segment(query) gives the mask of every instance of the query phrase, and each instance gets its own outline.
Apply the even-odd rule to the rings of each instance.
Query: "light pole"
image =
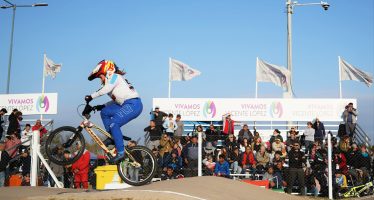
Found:
[[[322,2],[316,3],[306,3],[302,4],[295,1],[287,0],[286,4],[287,14],[287,69],[291,72],[290,85],[290,86],[287,91],[283,93],[283,97],[286,98],[293,98],[293,94],[292,73],[292,18],[293,10],[294,6],[301,6],[320,5],[324,10],[328,10],[328,9],[330,5],[326,2],[320,1]]]
[[[0,8],[5,9],[12,8],[13,11],[12,20],[11,36],[9,53],[8,68],[7,83],[6,94],[9,94],[10,84],[11,69],[12,59],[13,44],[14,38],[14,26],[16,10],[17,7],[33,7],[48,6],[48,4],[44,3],[37,3],[29,5],[18,5],[14,4],[7,0],[2,0],[5,1],[8,5],[1,6]]]

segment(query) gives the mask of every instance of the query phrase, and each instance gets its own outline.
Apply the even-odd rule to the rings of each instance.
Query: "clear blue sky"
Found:
[[[11,93],[34,93],[41,92],[43,53],[56,62],[64,64],[55,81],[47,77],[46,84],[46,91],[59,93],[59,114],[55,116],[47,116],[55,119],[57,125],[77,125],[79,118],[76,113],[76,106],[83,102],[83,97],[99,88],[99,81],[88,82],[86,78],[97,62],[104,58],[113,60],[127,71],[127,76],[141,95],[145,106],[142,116],[123,129],[125,133],[133,137],[143,136],[143,129],[148,123],[148,115],[153,97],[167,97],[168,79],[168,58],[172,57],[183,61],[202,72],[201,76],[188,82],[173,82],[172,97],[212,97],[235,98],[253,98],[255,91],[255,64],[257,56],[271,63],[286,66],[286,25],[285,0],[250,1],[246,0],[218,1],[212,0],[196,1],[165,0],[113,1],[95,1],[91,0],[71,1],[43,0],[49,7],[19,8],[16,15],[11,87]],[[374,0],[347,0],[343,1],[331,0],[329,10],[325,11],[319,6],[296,7],[293,17],[293,77],[295,94],[299,98],[338,98],[338,55],[365,71],[374,73]],[[374,89],[366,87],[363,83],[346,80],[343,84],[343,98],[358,98],[359,123],[374,137]],[[12,11],[0,9],[0,93],[5,93]],[[282,90],[269,83],[259,83],[259,97],[282,97]],[[29,4],[35,1],[13,0],[17,4]],[[96,103],[106,102],[109,97],[101,97]],[[300,0],[299,3],[318,2],[318,0]]]

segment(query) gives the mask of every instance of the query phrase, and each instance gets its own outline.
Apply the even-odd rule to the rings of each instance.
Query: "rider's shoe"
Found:
[[[114,145],[115,144],[113,139],[112,138],[108,138],[103,141],[103,142],[105,145],[105,146],[109,147],[107,146]]]
[[[116,164],[120,162],[124,159],[125,155],[125,153],[123,152],[121,153],[117,153],[117,155],[113,158],[109,160],[109,164],[110,163]]]

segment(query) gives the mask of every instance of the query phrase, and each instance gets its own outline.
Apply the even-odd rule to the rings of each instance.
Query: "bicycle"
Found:
[[[99,145],[104,152],[108,160],[112,159],[116,154],[115,148],[109,149],[93,130],[94,128],[108,138],[112,138],[109,133],[89,120],[91,116],[90,113],[97,110],[87,103],[81,116],[78,109],[85,104],[83,104],[78,106],[77,111],[79,116],[83,118],[83,120],[80,125],[76,128],[69,126],[62,126],[52,131],[48,137],[45,146],[46,154],[51,161],[59,165],[69,165],[74,163],[81,157],[85,150],[86,141],[82,133],[83,128],[89,134],[95,143]],[[119,175],[124,182],[130,185],[137,186],[145,185],[151,181],[155,175],[157,167],[157,162],[153,152],[146,147],[142,146],[126,147],[125,148],[125,158],[118,163],[116,163],[118,172]],[[132,139],[125,136],[123,136],[127,141]]]
[[[348,191],[340,195],[343,197],[346,198],[354,197],[358,197],[362,196],[369,195],[373,194],[373,182],[368,182],[366,184],[350,188]],[[362,194],[364,195],[361,195]]]

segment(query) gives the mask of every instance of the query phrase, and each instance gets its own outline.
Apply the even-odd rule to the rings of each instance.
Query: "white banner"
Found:
[[[58,93],[44,93],[44,97],[41,93],[35,93],[31,94],[12,94],[6,95],[0,94],[0,108],[6,108],[8,112],[7,114],[9,115],[13,109],[17,109],[23,113],[23,115],[50,114],[57,114],[57,107]]]
[[[317,117],[322,121],[342,121],[341,117],[346,105],[351,102],[352,102],[357,109],[356,99],[272,99],[247,99],[199,98],[153,98],[153,108],[158,105],[161,111],[168,113],[178,114],[182,114],[182,120],[189,121],[221,121],[223,115],[229,113],[232,115],[232,119],[238,121],[311,121]]]

